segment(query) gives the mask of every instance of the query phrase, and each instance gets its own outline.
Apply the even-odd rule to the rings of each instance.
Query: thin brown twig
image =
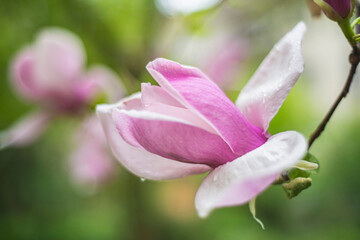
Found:
[[[358,65],[360,61],[360,53],[358,49],[359,48],[354,48],[352,52],[349,57],[349,60],[351,64],[351,67],[345,84],[341,92],[336,100],[322,121],[316,129],[311,135],[308,142],[308,150],[312,146],[313,142],[319,137],[324,130],[327,124],[338,106],[342,100],[342,99],[346,97],[350,89],[351,84],[353,80]]]
[[[308,142],[308,150],[312,146],[313,142],[319,137],[324,130],[327,124],[338,106],[342,100],[342,99],[346,97],[350,89],[351,84],[353,80],[358,65],[360,61],[360,51],[358,46],[353,46],[353,50],[349,57],[349,61],[351,65],[350,71],[349,72],[348,77],[342,90],[340,94],[326,115],[322,121],[316,129],[311,135]],[[360,17],[360,5],[358,1],[356,1],[356,17]],[[357,34],[358,32],[359,34],[360,29],[358,24],[355,29]]]
[[[309,150],[313,143],[321,134],[324,130],[326,126],[342,99],[346,97],[349,92],[350,87],[354,77],[358,65],[360,61],[360,52],[358,48],[354,48],[352,52],[349,57],[349,60],[351,64],[351,66],[348,77],[344,86],[341,92],[336,100],[322,121],[316,129],[311,135],[308,142],[308,150]],[[288,181],[289,181],[289,179],[288,172],[283,172],[285,173],[280,174],[273,184],[275,185],[284,183]]]

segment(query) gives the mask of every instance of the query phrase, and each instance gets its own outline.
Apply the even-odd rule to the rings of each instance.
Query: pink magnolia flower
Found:
[[[40,110],[24,118],[4,132],[0,132],[0,149],[9,146],[22,146],[30,143],[36,139],[44,130],[52,119],[60,115],[77,115],[95,102],[96,99],[103,95],[108,97],[108,99],[114,101],[119,99],[122,95],[123,89],[116,75],[110,70],[103,66],[93,66],[87,72],[85,68],[86,56],[82,42],[77,36],[65,30],[56,28],[51,28],[43,31],[38,35],[35,42],[18,53],[11,64],[11,82],[17,94],[25,100],[37,105]]]
[[[172,179],[211,171],[201,184],[196,194],[195,205],[199,215],[204,218],[214,209],[219,207],[239,205],[247,202],[255,197],[271,184],[282,171],[295,165],[306,154],[307,144],[305,138],[299,133],[292,131],[284,132],[271,136],[267,131],[270,122],[277,112],[303,70],[303,60],[301,52],[301,40],[305,30],[305,25],[301,22],[278,43],[263,62],[255,74],[240,94],[235,106],[209,77],[196,68],[189,67],[164,59],[158,59],[148,64],[147,69],[160,86],[152,86],[148,84],[142,84],[142,91],[112,105],[98,105],[97,111],[113,153],[124,166],[140,177],[156,180]]]

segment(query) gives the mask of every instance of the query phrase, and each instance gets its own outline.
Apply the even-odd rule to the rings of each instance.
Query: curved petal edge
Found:
[[[19,120],[12,126],[8,129],[4,131],[0,132],[0,150],[11,146],[18,147],[26,146],[30,144],[38,138],[39,138],[48,126],[53,117],[53,115],[49,113],[43,112],[35,112],[26,116]]]
[[[137,93],[115,104],[109,105],[106,104],[102,105],[98,105],[96,110],[102,124],[109,145],[114,155],[129,171],[138,176],[146,179],[155,180],[164,180],[180,178],[190,175],[203,173],[212,169],[208,166],[203,164],[192,164],[180,162],[162,157],[149,152],[142,148],[131,146],[122,139],[117,129],[112,117],[112,113],[114,109],[120,109],[125,107],[128,102],[137,99],[141,99],[141,93]]]
[[[305,139],[300,133],[293,131],[289,131],[273,135],[265,144],[235,160],[224,165],[218,167],[210,173],[202,182],[196,194],[195,201],[196,208],[200,217],[206,217],[213,209],[221,207],[239,205],[246,203],[255,197],[271,184],[281,172],[291,167],[304,156],[307,150],[307,143]]]
[[[253,124],[261,128],[266,132],[270,122],[276,114],[285,100],[290,91],[303,71],[304,69],[304,62],[301,50],[301,44],[306,28],[305,23],[301,22],[295,26],[293,30],[286,34],[274,47],[261,64],[258,69],[241,92],[236,101],[236,105],[248,120]]]

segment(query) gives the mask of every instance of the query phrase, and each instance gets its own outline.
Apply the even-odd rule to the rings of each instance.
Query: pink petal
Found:
[[[120,134],[125,141],[130,144],[137,147],[141,147],[152,153],[159,155],[163,157],[183,162],[205,164],[214,167],[221,165],[238,157],[237,155],[233,154],[231,150],[225,142],[219,136],[192,125],[180,119],[148,111],[120,110],[113,110],[113,119]]]
[[[194,113],[185,108],[162,88],[157,86],[152,86],[148,83],[142,83],[141,105],[141,109],[144,110],[155,113],[159,113],[170,117],[174,117],[182,120],[192,125],[205,130],[211,133],[217,134],[215,130],[204,120],[197,114]],[[140,111],[140,108],[136,109]]]
[[[18,147],[27,145],[31,143],[37,139],[44,131],[48,126],[49,122],[51,121],[53,117],[51,114],[44,112],[37,112],[29,115],[21,119],[8,129],[0,133],[0,149],[2,149],[11,146],[18,146]]]
[[[199,216],[206,217],[213,209],[221,207],[239,205],[247,202],[255,197],[271,184],[281,172],[292,166],[303,157],[307,149],[307,143],[304,137],[300,134],[294,131],[290,131],[277,134],[269,138],[268,142],[258,148],[235,160],[224,165],[218,167],[209,174],[202,182],[197,192],[195,199],[195,203]]]
[[[148,106],[148,105],[152,105],[157,103],[165,105],[173,106],[179,108],[183,108],[185,109],[183,105],[175,99],[168,93],[163,89],[162,88],[157,86],[153,86],[152,87],[150,83],[142,83],[141,85],[142,101],[143,105]]]
[[[237,39],[235,40],[223,42],[221,48],[214,53],[210,59],[209,58],[207,64],[205,67],[206,71],[213,81],[219,86],[223,89],[229,89],[233,84],[237,78],[236,75],[241,68],[241,63],[244,59],[247,54],[248,47],[246,43]]]
[[[122,139],[116,127],[112,117],[113,111],[117,109],[123,109],[132,108],[134,104],[133,101],[141,101],[141,94],[135,94],[130,97],[123,100],[116,104],[110,105],[97,105],[97,114],[101,121],[108,142],[116,158],[131,172],[140,177],[155,180],[161,180],[179,178],[190,175],[203,173],[211,169],[209,166],[201,164],[191,164],[180,162],[165,158],[149,152],[142,148],[131,146]]]
[[[294,29],[287,34],[277,43],[269,54],[262,63],[256,72],[241,92],[236,102],[236,104],[247,119],[253,124],[262,128],[266,132],[270,122],[280,108],[291,89],[294,85],[302,72],[304,68],[304,63],[301,51],[301,43],[306,27],[304,23],[300,22]]]
[[[81,184],[93,185],[94,186],[100,184],[112,174],[113,170],[113,163],[110,149],[108,148],[104,132],[101,125],[100,120],[94,116],[84,121],[79,129],[75,138],[74,151],[70,158],[70,171],[75,181]]]
[[[227,143],[234,153],[241,155],[246,153],[254,149],[264,143],[266,139],[263,135],[261,130],[247,121],[246,119],[236,107],[218,87],[215,83],[208,79],[199,69],[183,66],[177,63],[164,59],[158,59],[147,64],[147,68],[150,73],[163,89],[167,91],[170,95],[185,107],[200,117],[210,125],[224,140]]]
[[[37,101],[41,98],[42,92],[37,89],[35,85],[34,74],[34,67],[35,61],[33,51],[30,47],[19,52],[14,59],[11,64],[11,77],[12,81],[11,82],[16,91],[25,99],[31,101]]]
[[[49,92],[49,93],[54,92],[65,95],[71,94],[71,89],[79,75],[80,75],[85,64],[85,57],[86,59],[84,48],[81,40],[77,36],[66,30],[58,28],[50,28],[43,30],[38,36],[34,48],[34,56],[36,60],[36,63],[34,67],[34,81],[36,81],[36,85],[40,88]]]
[[[92,100],[99,95],[104,94],[107,98],[109,102],[116,102],[124,96],[126,91],[119,78],[115,72],[108,68],[104,66],[100,65],[95,65],[90,68],[85,77],[83,82],[80,83],[78,87],[77,92],[83,99],[88,99],[88,101]]]

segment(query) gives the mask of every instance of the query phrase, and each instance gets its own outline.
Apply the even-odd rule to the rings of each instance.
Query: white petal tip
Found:
[[[298,23],[295,27],[295,29],[298,29],[300,31],[306,31],[306,24],[302,21]]]
[[[100,104],[102,105],[97,105],[96,108],[96,112],[97,114],[108,113],[112,107],[110,106],[112,105],[104,104]]]
[[[198,214],[199,217],[203,219],[207,217],[208,217],[209,213],[209,211],[205,210],[197,210]]]
[[[154,59],[155,60],[149,62],[146,66],[146,69],[149,70],[154,68],[155,67],[157,66],[155,65],[162,63],[160,62],[165,62],[163,61],[167,59],[159,58],[158,58]]]

